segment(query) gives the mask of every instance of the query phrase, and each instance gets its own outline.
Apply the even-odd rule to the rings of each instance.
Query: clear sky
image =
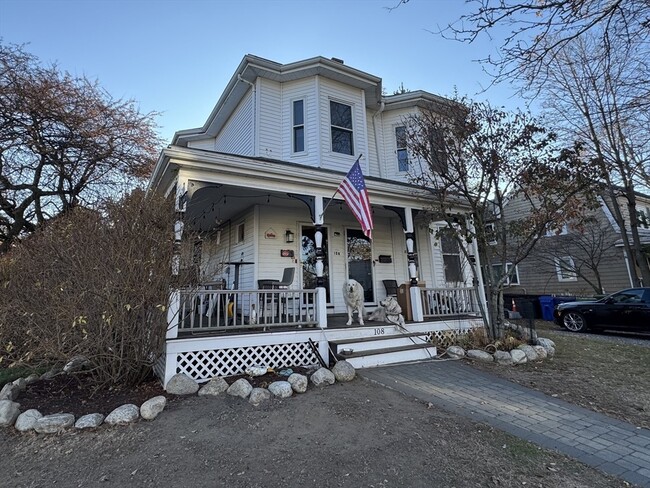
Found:
[[[282,63],[288,63],[316,56],[341,58],[350,66],[380,77],[387,92],[391,93],[401,85],[411,90],[421,89],[440,95],[451,95],[456,87],[458,92],[511,108],[522,105],[513,95],[514,89],[502,85],[490,88],[484,93],[476,95],[490,85],[490,79],[474,60],[496,52],[496,45],[486,38],[471,46],[448,40],[430,32],[455,20],[468,8],[462,0],[412,0],[392,11],[398,0],[25,0],[0,0],[0,35],[4,43],[27,44],[26,49],[46,63],[56,62],[61,69],[97,80],[115,98],[131,98],[139,102],[141,110],[163,112],[158,120],[162,137],[169,142],[175,131],[202,126],[243,56],[251,54]]]

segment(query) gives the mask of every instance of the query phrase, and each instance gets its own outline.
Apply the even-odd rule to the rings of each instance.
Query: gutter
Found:
[[[385,108],[385,102],[383,97],[381,98],[379,110],[373,115],[373,127],[375,138],[375,145],[376,153],[378,161],[379,173],[379,177],[382,178],[384,177],[383,165],[382,158],[380,158],[379,144],[377,124],[377,118],[381,115]]]

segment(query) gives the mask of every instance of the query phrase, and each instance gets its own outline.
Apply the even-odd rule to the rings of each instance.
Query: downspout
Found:
[[[380,157],[379,144],[377,123],[377,119],[385,109],[385,102],[383,97],[380,102],[380,107],[378,111],[373,115],[373,127],[375,138],[376,153],[378,161],[379,175],[380,179],[384,177],[383,170],[382,157]]]
[[[256,102],[257,104],[256,95],[256,84],[244,79],[239,73],[236,78],[241,82],[243,82],[251,86],[252,90],[252,114],[253,118],[252,125],[253,156],[258,156],[258,144],[256,138],[256,127],[257,123],[256,114]]]

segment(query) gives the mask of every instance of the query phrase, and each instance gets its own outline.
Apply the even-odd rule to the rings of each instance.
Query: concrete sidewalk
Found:
[[[568,403],[472,368],[461,361],[428,361],[417,363],[361,370],[357,372],[362,377],[445,409],[485,423],[541,446],[558,451],[609,474],[644,487],[650,487],[650,431]]]

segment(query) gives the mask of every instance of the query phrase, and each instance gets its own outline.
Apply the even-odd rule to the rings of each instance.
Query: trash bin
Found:
[[[539,302],[541,307],[542,315],[543,320],[550,321],[554,321],[553,313],[555,304],[554,301],[555,297],[549,296],[539,296]]]

